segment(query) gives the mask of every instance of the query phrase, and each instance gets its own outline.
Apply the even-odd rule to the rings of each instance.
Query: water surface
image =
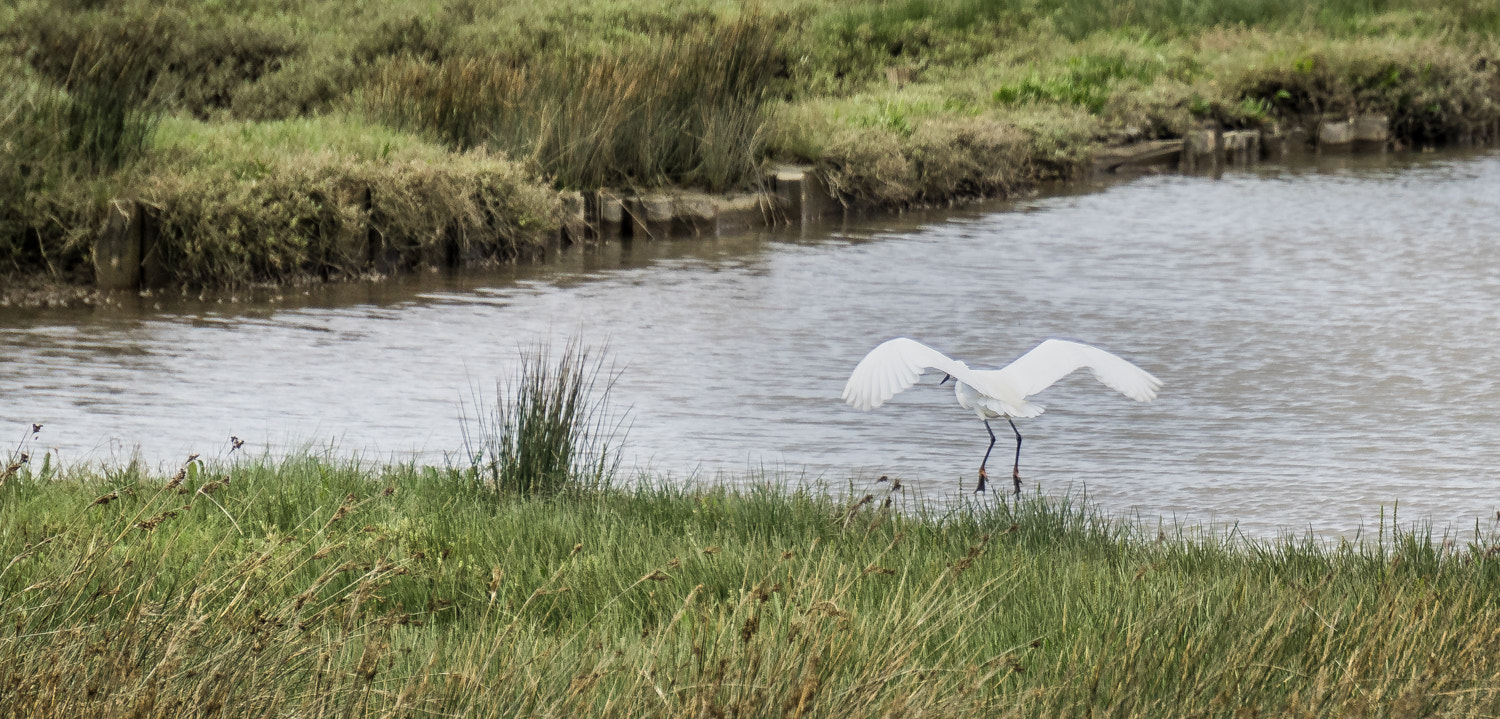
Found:
[[[933,377],[871,414],[855,412],[837,399],[849,371],[868,348],[904,334],[971,362],[1002,364],[1049,336],[1101,345],[1140,364],[1166,382],[1157,403],[1135,404],[1081,374],[1038,396],[1048,413],[1024,423],[1023,475],[1049,492],[1084,490],[1111,513],[1234,523],[1253,535],[1285,530],[1345,534],[1376,525],[1383,507],[1460,530],[1494,526],[1500,490],[1500,153],[1332,161],[1208,177],[1159,176],[1001,205],[719,240],[642,243],[567,254],[553,265],[455,277],[426,275],[383,285],[355,285],[241,298],[131,297],[122,308],[0,312],[0,431],[20,436],[32,421],[46,423],[39,443],[68,461],[143,458],[167,464],[190,452],[223,454],[233,434],[257,452],[334,444],[337,452],[437,460],[462,448],[460,404],[512,372],[521,347],[574,334],[608,346],[620,369],[613,400],[632,409],[626,464],[686,478],[739,478],[765,469],[859,486],[888,473],[934,497],[969,488],[989,437]],[[1008,464],[1007,429],[996,449],[996,470]]]

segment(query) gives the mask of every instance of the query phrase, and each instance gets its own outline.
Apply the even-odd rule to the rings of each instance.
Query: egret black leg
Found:
[[[1013,479],[1016,497],[1019,497],[1021,493],[1021,478],[1019,472],[1019,459],[1022,441],[1022,437],[1012,420],[1007,417],[1007,420],[1015,434],[1016,440],[1016,449],[1015,462],[1013,468]],[[992,434],[992,447],[993,445],[993,432]]]
[[[984,422],[986,429],[990,436],[991,440],[981,464],[979,475],[979,481],[975,492],[979,492],[986,491],[986,485],[987,475],[985,467],[989,456],[997,440],[987,420]]]

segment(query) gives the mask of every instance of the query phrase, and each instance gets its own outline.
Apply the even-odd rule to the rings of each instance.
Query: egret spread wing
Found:
[[[972,371],[963,363],[909,338],[896,338],[883,343],[872,350],[858,363],[845,386],[842,397],[847,403],[862,411],[877,408],[896,394],[913,386],[927,369],[936,369],[962,380],[972,375]]]
[[[1024,396],[1036,394],[1078,369],[1088,368],[1100,382],[1136,401],[1148,402],[1154,399],[1161,382],[1155,377],[1129,362],[1106,351],[1084,344],[1050,338],[998,371],[1005,381]]]

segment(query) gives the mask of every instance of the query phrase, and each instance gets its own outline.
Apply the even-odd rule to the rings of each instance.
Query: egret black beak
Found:
[[[945,374],[944,378],[941,380],[939,384],[942,385],[949,381],[953,379],[951,375]]]

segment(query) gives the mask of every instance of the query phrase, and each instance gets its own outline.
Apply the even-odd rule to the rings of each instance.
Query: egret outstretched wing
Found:
[[[902,337],[890,340],[874,348],[861,360],[853,371],[842,393],[842,398],[857,409],[866,410],[877,408],[896,394],[913,386],[927,369],[937,369],[965,382],[972,378],[972,371],[966,365],[914,340]]]
[[[1010,418],[1033,417],[1042,413],[1044,408],[1025,399],[1077,370],[1087,367],[1100,382],[1134,400],[1148,402],[1154,399],[1162,382],[1135,365],[1106,351],[1085,344],[1055,339],[1047,340],[1000,370],[976,370],[910,338],[894,338],[874,348],[857,364],[843,391],[843,400],[862,411],[876,408],[898,393],[913,386],[927,369],[941,370],[956,379],[955,396],[962,408],[973,410],[989,430],[989,420],[1005,417],[1016,435],[1016,453],[1012,477],[1018,497],[1022,486],[1019,464],[1022,437]],[[987,476],[986,465],[997,438],[990,429],[990,443],[980,464],[977,491],[985,491]]]
[[[1106,351],[1085,344],[1050,338],[997,372],[1011,388],[1020,392],[1022,396],[1029,396],[1040,392],[1078,369],[1088,368],[1100,382],[1136,401],[1148,402],[1154,399],[1161,383],[1158,379],[1131,363]]]

